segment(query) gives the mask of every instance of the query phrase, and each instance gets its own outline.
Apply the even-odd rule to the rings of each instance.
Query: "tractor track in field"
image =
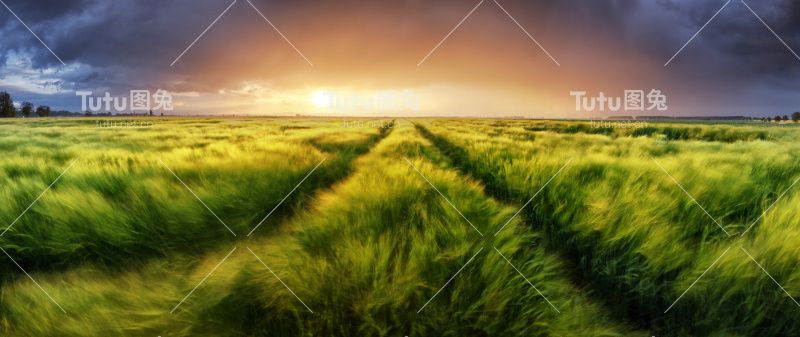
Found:
[[[80,313],[67,305],[68,316],[45,316],[37,319],[50,326],[40,331],[62,332],[78,321],[105,324],[106,319],[119,319],[134,335],[312,335],[386,335],[387,328],[397,335],[443,335],[436,332],[468,332],[454,335],[494,335],[489,332],[512,331],[512,335],[531,333],[565,335],[575,327],[588,329],[583,331],[616,331],[625,336],[641,335],[625,322],[606,315],[605,309],[575,285],[565,271],[543,261],[563,260],[542,249],[524,249],[527,239],[506,233],[514,242],[503,247],[503,240],[491,242],[530,278],[541,272],[549,281],[534,281],[560,308],[550,308],[514,271],[487,245],[481,254],[457,280],[448,285],[444,283],[458,267],[463,254],[446,251],[453,246],[472,251],[486,243],[456,216],[425,181],[430,178],[457,204],[484,206],[462,209],[482,229],[495,222],[492,216],[506,212],[501,217],[505,220],[512,210],[482,189],[477,179],[464,178],[442,150],[420,137],[418,130],[408,128],[386,143],[393,130],[386,130],[372,138],[369,146],[347,150],[348,168],[327,184],[307,193],[292,207],[284,204],[285,213],[249,237],[220,241],[197,253],[183,253],[153,261],[157,268],[135,268],[123,274],[107,274],[102,271],[83,273],[79,270],[50,276],[44,287],[63,291],[66,285],[51,280],[66,275],[73,284],[88,274],[88,285],[104,289],[110,294],[135,296],[139,307],[122,300],[99,309],[114,312],[108,318],[95,316],[96,311]],[[371,261],[370,266],[386,262],[387,278],[381,278],[377,287],[364,289],[352,286],[372,274],[334,273],[337,284],[325,280],[325,274],[337,271],[305,264],[310,261],[321,261],[347,267],[346,260],[335,253],[323,254],[376,241],[380,233],[395,239],[365,255],[351,254],[352,261]],[[424,226],[426,217],[408,219],[407,210],[421,205],[432,208],[446,222],[459,234],[437,244],[435,238],[452,231]],[[388,191],[390,203],[375,202],[372,214],[356,206],[338,228],[336,221],[347,205],[369,204],[373,199],[367,189],[384,180],[395,183]],[[362,312],[352,307],[365,298],[377,305],[389,300],[397,302],[391,312],[400,316],[385,316],[385,309]],[[302,245],[315,228],[327,229],[332,236],[329,241],[307,241],[317,245]],[[131,278],[149,280],[131,295],[119,286]],[[431,268],[405,270],[400,261],[411,257],[420,263],[429,263]],[[70,302],[81,302],[92,295],[82,290],[72,292]],[[406,163],[410,158],[429,177],[422,180]],[[399,222],[384,220],[382,227],[370,227],[379,214],[392,217]],[[409,290],[403,295],[387,296],[386,289],[401,289]],[[583,322],[581,313],[590,313],[599,323]],[[489,296],[482,292],[494,285],[503,288]],[[132,309],[141,309],[150,307],[149,316],[141,316]],[[374,292],[373,297],[357,297],[361,290]],[[482,303],[480,309],[468,315],[470,306]],[[418,241],[420,232],[430,234],[429,240]],[[496,267],[499,273],[476,273]],[[451,260],[430,258],[454,254]],[[404,221],[418,225],[410,228],[400,225]],[[412,250],[430,255],[405,255]],[[347,235],[350,226],[362,226]],[[427,251],[421,248],[427,242],[432,248]],[[381,198],[383,191],[377,191],[373,198]],[[502,309],[490,304],[504,302]],[[402,188],[411,184],[415,187],[409,191]],[[464,301],[453,293],[464,293]],[[371,330],[364,321],[376,324]],[[350,290],[336,293],[338,287]],[[348,247],[348,242],[360,242]],[[492,208],[495,212],[481,213]]]
[[[332,165],[340,171],[324,180],[322,186],[309,190],[299,189],[288,195],[286,200],[275,209],[275,213],[270,215],[265,223],[253,234],[263,237],[268,237],[282,230],[279,226],[270,226],[266,223],[284,223],[296,215],[301,207],[303,207],[321,191],[327,190],[336,184],[346,180],[354,173],[354,162],[367,154],[384,139],[391,134],[392,128],[383,128],[376,134],[357,144],[347,144],[340,147],[330,144],[318,144],[312,139],[303,141],[329,156],[326,164]],[[67,272],[72,269],[87,265],[96,265],[110,273],[121,274],[127,270],[136,269],[156,260],[169,259],[171,254],[186,254],[182,250],[146,251],[134,256],[126,257],[124,269],[108,263],[104,259],[82,258],[78,261],[73,261],[70,257],[60,260],[53,258],[46,260],[29,260],[9,249],[9,252],[27,273],[52,273]],[[187,255],[206,256],[214,253],[223,246],[240,245],[245,241],[240,238],[230,239],[226,236],[222,236],[205,248]],[[25,273],[10,261],[0,268],[4,273],[4,277],[0,279],[0,286],[7,286],[17,281],[26,279]],[[265,205],[263,210],[259,212],[257,218],[261,219],[271,211],[275,205]],[[196,266],[190,263],[184,270],[190,270]],[[112,261],[119,261],[121,256],[114,256]],[[13,236],[9,234],[6,238]]]
[[[342,170],[334,178],[326,180],[324,185],[310,192],[306,191],[306,195],[314,194],[309,197],[298,197],[304,199],[302,207],[306,206],[305,201],[316,195],[321,191],[327,190],[340,183],[350,178],[356,172],[355,164],[358,160],[370,154],[374,148],[390,135],[394,129],[391,128],[380,128],[378,134],[369,137],[366,141],[356,144],[347,144],[346,147],[350,152],[343,150],[344,146],[340,145],[322,144],[318,143],[315,139],[309,139],[304,142],[316,148],[323,153],[329,153],[332,158],[327,164],[331,166],[330,162],[338,162],[340,163],[331,165]],[[282,204],[273,216],[268,217],[274,221],[281,222],[291,218],[297,214],[297,210],[293,209],[289,210]],[[265,208],[260,216],[267,215],[271,208]],[[270,227],[260,228],[257,230],[267,232],[271,231]],[[287,200],[287,204],[291,204],[292,200]],[[320,167],[320,171],[326,168]],[[250,228],[251,231],[255,229]]]
[[[296,207],[291,207],[291,209],[276,213],[276,216],[269,218],[270,222],[280,224],[276,226],[265,226],[252,233],[254,237],[246,236],[235,240],[224,249],[217,247],[202,254],[201,261],[219,261],[225,254],[227,249],[234,248],[222,271],[226,270],[234,272],[239,271],[242,267],[252,263],[257,263],[264,255],[255,260],[258,252],[249,248],[264,245],[277,245],[292,237],[294,229],[284,226],[291,223],[304,212]],[[371,154],[376,147],[393,132],[393,128],[381,128],[378,134],[372,136],[365,142],[352,146],[353,150],[342,165],[343,173],[335,179],[328,180],[325,185],[312,191],[313,195],[306,194],[303,201],[303,205],[306,209],[314,203],[313,199],[320,194],[348,181],[358,170],[355,163],[360,159]],[[258,327],[249,324],[256,318],[255,313],[268,314],[244,298],[238,296],[242,294],[234,294],[229,298],[223,299],[212,307],[224,311],[242,311],[244,315],[224,315],[218,323],[237,327],[240,334],[253,334]],[[323,152],[335,155],[337,148],[329,144],[320,144],[313,139],[304,141]],[[198,279],[205,275],[205,269],[201,270],[207,263],[188,268],[186,274],[195,274]],[[182,291],[189,291],[194,284],[187,283]],[[208,327],[193,326],[189,329],[198,329],[203,330]],[[290,208],[288,204],[282,207]],[[271,209],[265,208],[265,213]]]
[[[658,322],[664,317],[659,309],[670,305],[659,296],[654,296],[655,303],[650,303],[646,306],[640,306],[638,302],[630,301],[621,309],[619,304],[626,294],[628,289],[618,289],[613,294],[602,290],[614,288],[614,277],[609,278],[608,275],[603,275],[590,268],[582,268],[581,265],[587,263],[586,258],[592,259],[588,249],[582,249],[582,245],[578,243],[565,247],[555,247],[547,241],[548,236],[543,236],[545,247],[561,256],[566,263],[569,277],[576,285],[590,289],[589,294],[619,321],[627,322],[639,329],[652,329],[659,326]],[[512,202],[515,207],[520,207],[518,200],[510,194],[505,181],[494,176],[481,174],[470,168],[469,157],[465,150],[441,136],[434,134],[424,126],[415,122],[415,127],[424,138],[428,140],[451,161],[452,166],[464,174],[473,177],[485,187],[486,194],[507,204]],[[520,213],[524,223],[531,224],[544,222],[532,208],[528,207]],[[578,233],[550,233],[559,236],[558,242],[575,241],[568,239]],[[533,231],[545,231],[544,228],[532,226]],[[676,272],[672,277],[678,277]]]
[[[291,240],[295,237],[297,228],[286,225],[291,224],[302,226],[309,220],[314,218],[325,217],[331,210],[328,201],[322,200],[322,205],[312,205],[313,208],[301,216],[309,216],[300,220],[300,215],[293,216],[283,222],[284,225],[279,226],[278,232],[273,235],[265,236],[251,240],[248,249],[252,248],[254,252],[259,254],[270,266],[279,275],[292,287],[301,283],[302,278],[298,275],[294,275],[297,269],[287,267],[298,262],[293,259],[301,258],[302,254],[294,253],[286,257],[287,251],[283,249],[292,245],[286,246],[286,241]],[[271,320],[264,321],[263,316],[277,315],[281,311],[268,310],[259,306],[259,302],[247,297],[243,296],[243,292],[249,291],[253,297],[259,297],[258,292],[252,293],[256,288],[249,288],[249,290],[239,292],[232,295],[231,299],[220,302],[214,305],[213,309],[208,312],[225,312],[237,308],[242,312],[246,312],[240,317],[231,317],[216,328],[223,328],[227,326],[240,328],[238,333],[246,335],[256,333],[265,327],[263,326],[275,323]],[[303,290],[294,289],[299,296],[298,300],[307,302],[301,305],[299,301],[290,305],[297,308],[302,314],[298,313],[299,322],[292,324],[300,324],[301,329],[313,329],[320,322],[310,323],[308,321],[317,321],[323,318],[331,319],[343,315],[351,318],[339,322],[338,320],[335,324],[342,324],[338,328],[342,329],[343,335],[356,335],[366,332],[357,330],[356,328],[364,318],[360,316],[357,312],[351,312],[352,308],[348,309],[339,307],[330,308],[320,304],[320,298],[327,298],[323,294],[315,300],[308,294],[313,294],[314,292],[303,294]],[[395,161],[392,165],[396,167],[398,161],[403,164],[407,163],[396,157],[393,151],[398,150],[399,152],[410,151],[408,148],[388,149],[384,148],[381,153],[375,153],[374,146],[373,149],[358,158],[357,161],[366,160],[370,163],[365,166],[358,164],[354,164],[354,172],[348,177],[337,182],[330,190],[326,192],[337,198],[347,198],[348,195],[352,197],[352,193],[348,194],[348,191],[352,189],[353,184],[357,185],[363,183],[365,170],[374,170],[379,169],[371,165],[377,165],[380,167],[385,164],[381,157]],[[445,172],[452,173],[458,176],[458,170],[447,164],[447,159],[437,147],[431,144],[423,144],[412,151],[419,151],[412,155],[408,152],[402,154],[414,161],[421,159],[423,163],[429,164],[425,169],[419,168],[425,172],[433,174],[431,170],[437,171],[439,175]],[[341,238],[333,239],[330,247],[323,246],[305,251],[317,260],[325,260],[334,264],[342,263],[346,266],[346,263],[337,259],[331,259],[331,256],[321,253],[328,251],[339,251],[337,242],[347,242],[356,241],[371,242],[378,239],[373,236],[344,236],[344,240]],[[449,295],[458,284],[468,284],[474,281],[482,280],[476,275],[472,275],[466,273],[460,277],[459,281],[444,287],[440,290],[445,289],[442,294],[436,293],[439,297],[435,295],[431,299],[430,297],[436,289],[429,289],[425,287],[423,303],[425,299],[436,300],[431,307],[424,309],[429,311],[436,310],[437,305],[441,305],[441,301],[454,300]],[[401,310],[396,314],[409,316],[399,320],[401,324],[395,327],[407,335],[412,331],[415,331],[415,327],[419,328],[418,324],[424,325],[425,320],[424,316],[419,316],[419,312],[414,313],[419,307],[420,304],[407,311]],[[229,266],[223,268],[231,271],[245,270],[247,266],[254,263],[254,259],[241,243],[237,246],[242,249],[236,251],[235,256],[231,256],[231,260],[225,263]],[[416,184],[420,183],[422,187],[414,193],[424,193],[429,198],[431,198],[433,204],[438,204],[440,195],[434,193],[424,181],[420,182],[423,178],[419,177],[415,171],[409,170],[411,175],[408,178]],[[551,308],[545,304],[536,294],[533,303],[544,306],[547,314],[535,320],[541,320],[545,326],[547,321],[553,323],[559,320],[554,316],[562,313],[551,312]],[[392,250],[393,254],[399,254],[388,263],[390,271],[402,265],[393,259],[403,259],[403,249],[398,248],[404,245],[418,246],[423,244],[420,242],[408,242],[404,243],[399,243],[396,247],[397,251]],[[453,226],[459,227],[463,224],[465,228],[458,229],[471,233],[466,236],[475,239],[473,243],[461,242],[458,244],[481,246],[482,239],[477,236],[466,224],[457,223]],[[488,248],[481,257],[474,262],[474,268],[481,268],[482,265],[487,263],[487,254],[495,253]],[[560,276],[553,276],[562,284],[569,288],[578,290],[570,280],[568,275],[564,275],[568,277]],[[497,205],[504,209],[503,204],[498,202],[491,196],[484,193],[480,193],[484,201],[491,205]],[[457,185],[464,186],[470,185],[477,189],[477,181],[472,179],[464,180],[457,179]],[[622,327],[625,333],[632,332],[626,324],[618,322],[609,323],[609,326]],[[294,300],[289,293],[281,292],[275,294],[276,298],[287,298],[294,303]],[[514,253],[514,249],[509,250],[508,246],[505,250],[501,244],[501,250],[508,253],[509,258],[513,260],[512,255],[518,258],[521,256]],[[564,294],[559,292],[560,296],[553,293],[553,301],[558,301],[564,303],[565,299]],[[437,262],[442,263],[441,267],[448,269],[455,270],[458,266],[454,264],[447,264],[444,262]],[[214,252],[215,256],[207,256],[208,260],[215,261],[219,259],[217,256],[226,252]],[[504,264],[500,264],[501,269],[512,274],[514,270]],[[434,281],[430,286],[440,287],[446,279]],[[518,306],[535,305],[527,301],[523,304],[519,303],[513,303],[514,308],[519,308]],[[450,320],[454,323],[466,323],[457,319],[457,315],[454,313]],[[395,284],[402,284],[418,277],[424,277],[421,275],[417,275],[408,279],[403,278],[403,281]],[[525,287],[523,288],[526,293],[530,292],[535,294],[533,290],[527,288],[527,284],[522,283]],[[343,285],[350,283],[347,275],[341,281]],[[467,326],[461,327],[459,331],[473,331]],[[387,226],[393,227],[397,230],[402,227],[394,227],[398,225],[392,222],[390,226],[387,222]],[[475,210],[464,209],[466,215],[471,217],[470,212]],[[260,265],[256,265],[261,272],[268,273],[265,268],[260,268]],[[191,330],[204,329],[200,326],[192,326]],[[306,303],[309,305],[309,311],[302,310]],[[195,272],[194,279],[201,276],[199,272]],[[374,155],[379,157],[367,159],[366,156]],[[509,306],[509,312],[516,312],[517,309],[513,309]],[[494,277],[490,277],[491,283],[496,281]],[[403,302],[410,300],[410,298],[402,298]],[[452,199],[458,205],[460,200]],[[524,259],[520,259],[518,263],[523,264]],[[391,157],[385,157],[388,153],[392,153]],[[481,221],[484,225],[489,224],[485,221]],[[344,199],[350,202],[356,202],[349,199]],[[214,264],[208,261],[205,265]],[[418,136],[418,132],[414,129],[414,133]],[[280,265],[280,263],[289,263],[286,265]],[[402,179],[401,185],[406,181]],[[538,286],[543,286],[548,287],[539,283]],[[354,276],[356,281],[359,276]],[[345,310],[341,313],[338,309]],[[337,233],[341,230],[333,230]],[[246,271],[243,275],[249,275]],[[453,275],[447,274],[448,278]],[[369,291],[369,288],[362,291]],[[449,210],[449,206],[444,208]],[[271,264],[276,262],[276,266]],[[293,329],[293,333],[298,333]],[[407,145],[405,142],[401,145]],[[376,251],[375,254],[381,254]],[[462,309],[468,307],[465,305]],[[192,285],[186,284],[187,287]],[[564,314],[569,315],[566,311]],[[488,279],[483,279],[487,282]],[[406,165],[399,165],[402,167]],[[401,239],[400,242],[405,241]]]

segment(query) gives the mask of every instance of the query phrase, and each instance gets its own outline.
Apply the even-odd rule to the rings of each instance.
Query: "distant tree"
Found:
[[[785,114],[782,118],[782,119],[784,122],[788,122],[789,121],[789,117],[786,115]]]
[[[30,117],[34,110],[34,106],[33,103],[29,102],[26,101],[21,104],[21,110],[22,114],[26,117]]]
[[[165,115],[162,113],[159,115],[163,117]]]
[[[93,113],[92,112],[87,110],[86,112],[85,110],[85,116],[88,117],[92,117],[93,115]]]
[[[767,120],[767,122],[772,122],[772,118],[770,117],[768,117]]]
[[[760,120],[763,122],[766,122],[766,118],[764,117],[763,116]]]
[[[153,109],[149,110],[149,116],[153,116],[153,110],[151,110]]]
[[[4,117],[11,118],[16,117],[16,108],[11,98],[9,93],[3,90],[0,94],[0,117]]]
[[[795,121],[793,122],[798,123],[799,120],[800,122],[800,112],[794,112],[792,115],[792,121]]]
[[[777,116],[773,119],[778,123],[782,122],[780,121],[782,120],[780,116]]]
[[[51,109],[49,106],[40,106],[36,108],[36,114],[40,117],[46,117],[50,115]]]

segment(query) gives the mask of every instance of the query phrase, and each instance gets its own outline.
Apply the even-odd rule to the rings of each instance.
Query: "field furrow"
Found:
[[[594,298],[603,301],[620,316],[657,335],[680,336],[780,336],[799,329],[800,310],[789,294],[800,296],[800,272],[796,268],[800,263],[796,243],[798,198],[790,192],[780,199],[800,173],[797,143],[755,141],[731,144],[708,142],[673,142],[657,135],[651,137],[611,136],[584,134],[567,135],[544,131],[532,132],[523,128],[522,122],[502,126],[477,123],[451,125],[450,121],[438,120],[417,128],[465,172],[481,180],[493,196],[521,206],[537,194],[522,214],[532,227],[511,227],[512,231],[542,233],[544,245],[557,250],[570,261],[578,280],[589,287]],[[567,162],[571,163],[537,195],[538,191]],[[668,125],[675,130],[682,125]]]
[[[307,196],[344,178],[350,173],[352,161],[385,136],[385,131],[353,132],[343,135],[335,123],[319,123],[314,131],[251,126],[243,129],[234,124],[210,131],[205,123],[195,123],[164,131],[158,138],[170,141],[170,147],[143,142],[137,148],[121,149],[114,146],[129,146],[144,136],[137,132],[124,132],[105,139],[106,150],[98,150],[95,145],[70,142],[71,137],[60,141],[70,145],[53,152],[48,144],[30,145],[0,160],[3,183],[0,193],[6,202],[0,205],[0,221],[10,226],[0,239],[0,245],[27,270],[42,270],[65,268],[85,261],[102,263],[108,266],[127,267],[138,259],[165,256],[174,251],[199,252],[223,242],[233,242],[236,238],[247,234],[278,205],[270,220],[275,221],[303,207]],[[42,125],[30,132],[33,138],[48,138],[54,127]],[[37,201],[37,196],[48,187],[65,168],[79,156],[78,161]],[[20,276],[16,265],[2,264],[3,274]],[[318,164],[319,170],[297,185]],[[269,221],[258,230],[268,232]],[[298,189],[286,197],[296,185]]]
[[[614,323],[594,304],[568,282],[561,271],[562,263],[537,245],[538,239],[534,233],[508,233],[495,237],[490,234],[513,216],[514,211],[486,197],[478,184],[443,167],[448,160],[406,124],[357,163],[358,170],[352,177],[323,195],[311,211],[292,221],[293,235],[291,240],[250,245],[251,249],[281,278],[282,283],[255,259],[238,271],[231,300],[208,309],[208,314],[224,312],[235,307],[255,308],[260,314],[194,326],[193,331],[224,331],[232,326],[248,326],[241,334],[300,336],[336,335],[341,336],[479,336],[502,335],[537,336],[614,336],[628,333],[628,327]],[[536,290],[504,259],[503,254],[534,285]],[[287,290],[287,286],[301,299],[303,304]]]
[[[279,224],[304,207],[313,194],[351,175],[353,162],[390,133],[391,129],[344,131],[335,123],[310,123],[302,121],[292,128],[251,125],[243,130],[234,124],[211,133],[202,129],[206,122],[190,124],[185,131],[164,132],[175,136],[172,151],[143,146],[135,151],[112,151],[100,153],[80,144],[65,148],[56,156],[39,157],[39,170],[31,168],[24,177],[8,175],[2,192],[9,202],[2,205],[4,217],[10,217],[13,209],[21,207],[35,189],[58,176],[48,165],[57,165],[74,154],[81,153],[83,157],[0,238],[0,245],[14,260],[3,257],[4,319],[6,332],[32,336],[76,334],[78,330],[91,327],[84,322],[65,320],[61,324],[57,316],[63,313],[19,268],[30,272],[66,310],[82,321],[87,316],[109,318],[112,312],[129,313],[134,326],[154,319],[152,313],[163,310],[147,304],[169,304],[190,283],[198,283],[192,273],[207,271],[205,263],[218,251],[240,243],[252,229],[254,237],[269,237],[280,231]],[[32,145],[28,151],[2,159],[0,165],[9,174],[41,148]],[[129,329],[139,336],[141,329],[92,320],[115,336]],[[107,145],[133,142],[139,136],[134,132],[120,135]],[[24,315],[34,303],[42,306],[39,317]],[[152,310],[151,314],[133,312],[130,306],[137,303]],[[25,319],[39,319],[55,315],[45,324],[36,324]],[[50,127],[43,126],[32,135],[50,134]],[[229,142],[246,139],[251,142],[232,147]],[[216,139],[203,147],[192,145],[210,138]]]
[[[390,128],[347,127],[334,120],[234,119],[171,119],[159,130],[88,130],[86,121],[36,121],[0,128],[0,185],[0,220],[12,225],[0,238],[0,261],[0,335],[16,336],[598,336],[786,336],[800,330],[800,228],[799,217],[800,146],[789,127],[775,130],[737,125],[662,123],[639,135],[628,129],[599,134],[581,122],[421,119],[392,124]]]

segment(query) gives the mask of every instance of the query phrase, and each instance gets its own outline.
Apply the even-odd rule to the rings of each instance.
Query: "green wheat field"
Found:
[[[800,176],[800,129],[795,124],[651,122],[644,128],[593,128],[591,122],[465,119],[389,119],[379,127],[339,119],[269,118],[152,118],[152,128],[99,128],[100,119],[44,119],[0,121],[0,285],[0,336],[797,336],[800,330],[800,187],[791,188]]]

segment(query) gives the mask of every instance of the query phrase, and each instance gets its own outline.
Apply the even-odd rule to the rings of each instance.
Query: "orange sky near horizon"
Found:
[[[518,11],[514,18],[535,38],[535,42],[494,2],[484,2],[446,39],[431,53],[432,49],[475,7],[475,3],[454,1],[437,4],[403,3],[389,10],[382,8],[336,11],[332,4],[311,8],[284,8],[289,11],[271,20],[314,66],[312,66],[260,17],[249,12],[247,6],[235,7],[203,39],[222,42],[211,45],[199,43],[174,66],[183,73],[190,74],[188,80],[173,83],[176,92],[199,92],[210,96],[221,83],[226,88],[225,95],[236,98],[236,102],[221,103],[221,113],[320,113],[331,113],[328,108],[315,106],[311,98],[321,90],[345,94],[373,95],[379,90],[411,90],[419,97],[420,111],[404,111],[409,115],[470,115],[492,114],[543,117],[564,117],[575,113],[575,103],[570,91],[580,90],[621,96],[624,89],[649,89],[658,85],[648,83],[659,76],[661,64],[642,57],[611,39],[603,40],[566,20],[533,17],[529,11]],[[361,111],[332,111],[336,114],[374,114]],[[519,8],[510,4],[503,7],[510,14]],[[191,109],[195,105],[188,101],[185,109]]]
[[[568,0],[555,2],[508,0],[375,1],[261,0],[228,2],[178,0],[152,7],[143,2],[103,2],[88,8],[60,9],[50,17],[39,7],[17,9],[66,62],[65,68],[22,27],[13,25],[9,52],[0,58],[9,62],[0,75],[0,85],[13,93],[16,100],[53,101],[68,108],[80,105],[80,98],[68,94],[84,90],[122,96],[129,90],[164,89],[172,94],[176,107],[172,114],[273,114],[455,116],[574,118],[634,115],[756,115],[794,108],[798,103],[793,93],[800,85],[800,56],[797,60],[786,46],[800,47],[792,12],[800,15],[800,6],[784,0],[773,0],[754,6],[787,42],[785,46],[742,5],[732,4],[683,50],[684,45],[720,7],[716,4],[692,2],[688,0],[611,2]],[[411,91],[419,98],[420,111],[333,111],[312,101],[323,91],[374,97],[380,90]],[[588,96],[622,97],[625,90],[660,90],[667,98],[668,111],[576,111],[574,91],[586,91]]]

